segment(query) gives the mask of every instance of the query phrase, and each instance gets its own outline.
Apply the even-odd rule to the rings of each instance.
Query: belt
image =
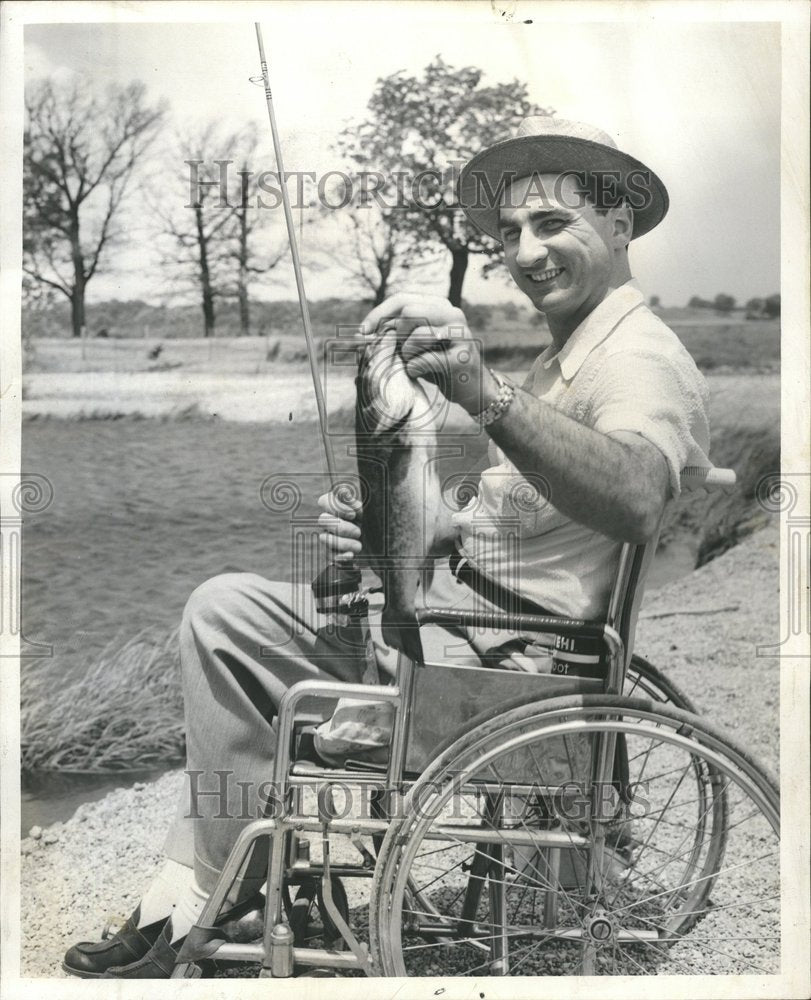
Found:
[[[465,583],[481,596],[504,611],[512,614],[527,615],[557,616],[555,613],[525,598],[481,573],[472,566],[465,556],[456,551],[449,558],[449,567],[452,574],[459,580]]]
[[[564,636],[557,633],[555,637],[551,673],[604,680],[606,671],[605,653],[602,642],[598,637]],[[487,600],[508,613],[522,615],[560,616],[510,590],[473,568],[467,559],[457,551],[449,557],[449,567],[453,575]],[[548,632],[555,632],[552,625]]]
[[[555,637],[551,673],[591,678],[604,679],[606,670],[605,650],[601,639],[592,637],[557,635]],[[456,579],[462,581],[487,600],[511,614],[560,617],[559,615],[521,596],[474,569],[467,559],[457,551],[449,557],[449,568]],[[554,633],[554,626],[550,626],[549,632]]]

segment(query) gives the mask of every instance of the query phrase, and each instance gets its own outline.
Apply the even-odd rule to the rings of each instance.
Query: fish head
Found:
[[[365,346],[360,361],[357,384],[358,394],[358,409],[364,431],[375,435],[398,429],[410,418],[425,418],[432,405],[421,383],[408,375],[401,353],[407,334],[398,333],[396,326],[388,325]]]

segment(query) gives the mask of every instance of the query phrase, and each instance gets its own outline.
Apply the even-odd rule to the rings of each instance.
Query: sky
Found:
[[[488,2],[346,3],[254,5],[262,24],[286,169],[326,171],[340,166],[328,147],[346,122],[362,118],[376,79],[401,69],[417,74],[438,54],[453,66],[474,65],[484,70],[486,84],[518,78],[527,84],[531,101],[555,108],[559,116],[594,123],[614,136],[619,146],[649,165],[668,186],[672,208],[662,225],[632,245],[632,267],[648,295],[658,295],[664,305],[684,305],[693,294],[711,298],[724,291],[741,301],[780,290],[780,25],[768,22],[698,21],[667,6],[622,4],[582,7],[578,4],[501,3],[504,17]],[[95,15],[117,15],[107,23],[27,25],[25,35],[25,79],[87,71],[100,89],[109,81],[143,80],[151,99],[170,102],[173,122],[181,127],[219,118],[231,128],[253,121],[264,136],[262,169],[273,169],[263,91],[248,80],[260,71],[252,21],[234,19],[243,8],[196,4],[105,7],[94,3]],[[143,261],[131,253],[118,256],[116,274],[94,277],[89,298],[153,298]],[[465,295],[470,301],[521,300],[503,279],[482,280],[477,261],[466,280]],[[346,292],[345,276],[334,266],[307,274],[308,294],[313,299]],[[293,295],[292,271],[279,266],[272,298]],[[186,22],[131,23],[139,9],[154,19],[180,11]],[[433,286],[428,275],[425,284],[442,292],[448,279],[443,265]],[[43,19],[59,5],[40,5]],[[205,17],[231,18],[219,22],[199,23]],[[309,257],[306,231],[301,255]]]

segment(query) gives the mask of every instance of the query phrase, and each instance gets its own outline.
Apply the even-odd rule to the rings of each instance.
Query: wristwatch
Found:
[[[472,417],[482,426],[487,426],[500,419],[509,408],[515,396],[515,386],[508,380],[491,369],[488,369],[499,387],[498,396],[483,410]]]

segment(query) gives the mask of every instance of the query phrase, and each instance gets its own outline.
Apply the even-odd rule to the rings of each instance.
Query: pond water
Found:
[[[247,570],[277,579],[290,579],[293,573],[291,515],[262,488],[269,476],[290,479],[302,494],[295,516],[298,526],[317,515],[316,497],[327,488],[321,444],[315,424],[242,424],[213,421],[106,420],[64,421],[51,419],[24,423],[22,470],[49,478],[54,498],[48,507],[23,519],[22,631],[27,640],[52,646],[52,655],[24,660],[24,670],[47,671],[57,684],[97,659],[108,643],[126,640],[147,626],[175,627],[191,590],[208,578],[224,571]],[[456,454],[442,463],[448,473],[481,466],[487,437],[482,433],[461,437]],[[349,450],[352,438],[335,433],[334,444],[338,466],[348,472],[356,466]]]
[[[76,774],[60,772],[42,772],[35,775],[24,775],[22,779],[21,814],[21,836],[25,837],[33,826],[45,827],[55,822],[68,820],[82,803],[98,801],[110,792],[119,788],[128,788],[138,782],[154,781],[164,773],[163,768],[157,769],[127,771],[116,774]]]

